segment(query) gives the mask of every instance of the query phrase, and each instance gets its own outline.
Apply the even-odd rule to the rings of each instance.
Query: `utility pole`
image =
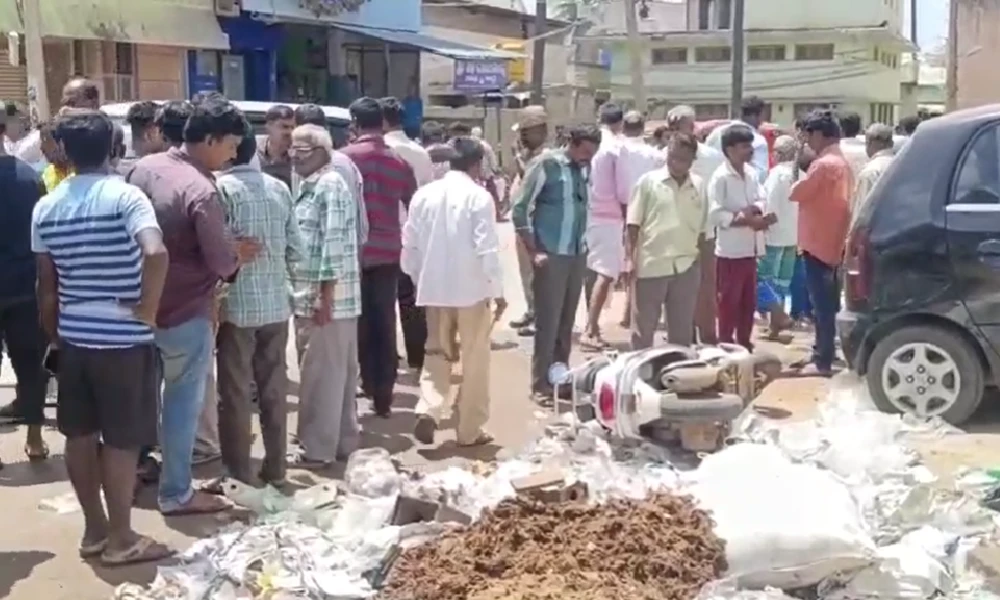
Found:
[[[624,4],[627,39],[631,78],[632,96],[635,103],[635,109],[645,114],[648,108],[644,79],[643,51],[644,47],[643,40],[639,32],[638,21],[638,0],[623,0]]]
[[[32,119],[38,122],[48,119],[50,115],[45,76],[44,56],[42,38],[40,0],[20,0],[23,4],[23,11],[25,42],[25,54],[28,88],[28,94]]]
[[[545,55],[547,24],[547,0],[535,0],[535,21],[532,63],[531,86],[531,104],[544,105],[543,93],[544,87]]]
[[[730,113],[732,119],[738,119],[742,116],[741,109],[743,95],[745,60],[745,0],[734,0],[732,6],[732,17],[731,21],[732,33],[732,42],[731,53],[732,67]]]
[[[949,19],[948,28],[947,51],[946,92],[946,111],[952,111],[957,108],[958,76],[958,61],[959,57],[958,44],[958,0],[950,0],[949,5]]]

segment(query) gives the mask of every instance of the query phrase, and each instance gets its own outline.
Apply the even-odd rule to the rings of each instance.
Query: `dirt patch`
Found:
[[[390,600],[691,600],[703,584],[718,578],[726,568],[723,542],[713,532],[713,523],[707,513],[694,507],[689,499],[664,493],[639,502],[618,500],[597,507],[580,503],[544,504],[518,499],[506,501],[464,530],[448,534],[437,541],[406,551],[394,567],[381,597]]]

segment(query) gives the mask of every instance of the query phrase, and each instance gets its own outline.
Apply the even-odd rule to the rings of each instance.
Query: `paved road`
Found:
[[[6,515],[0,533],[0,599],[95,600],[108,598],[112,587],[124,581],[150,581],[156,569],[150,566],[111,571],[82,562],[75,555],[82,522],[80,514],[56,514],[38,509],[39,502],[70,492],[61,456],[63,448],[61,437],[53,430],[45,433],[54,455],[46,464],[32,465],[23,461],[21,432],[0,428],[0,456],[8,466],[0,474],[0,506]],[[441,434],[438,447],[422,447],[411,435],[416,394],[413,376],[406,373],[397,389],[396,412],[389,421],[374,419],[366,406],[362,410],[366,444],[385,446],[404,464],[425,465],[429,468],[467,459],[490,460],[517,448],[538,435],[547,414],[528,401],[528,352],[504,323],[494,334],[491,431],[497,436],[496,445],[472,451],[461,451],[454,445],[452,433]],[[946,473],[959,465],[994,466],[1000,453],[1000,436],[992,435],[1000,419],[988,415],[973,435],[926,450],[933,464]],[[152,498],[147,495],[135,515],[135,528],[184,549],[194,538],[211,534],[222,522],[220,517],[163,519],[152,507]],[[825,381],[799,379],[780,381],[765,391],[759,402],[774,409],[770,413],[791,419],[808,417],[824,393]],[[510,318],[521,314],[525,306],[518,282],[512,232],[508,224],[501,229]],[[802,335],[789,346],[770,348],[791,361],[807,353],[808,341]],[[618,296],[606,313],[612,341],[624,341],[625,334],[612,325],[621,313],[622,298]],[[8,402],[13,396],[10,365],[4,365],[0,381],[0,402]],[[308,483],[313,475],[294,471],[293,479]],[[297,399],[290,395],[293,428]],[[209,467],[198,475],[210,478],[216,473]],[[290,367],[291,381],[298,381],[297,369]],[[582,325],[582,311],[577,321]]]

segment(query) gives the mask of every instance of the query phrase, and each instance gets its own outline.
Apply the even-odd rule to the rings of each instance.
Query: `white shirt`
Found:
[[[771,171],[764,185],[765,199],[764,214],[775,214],[778,221],[766,230],[765,239],[768,246],[788,247],[797,245],[798,213],[798,203],[790,201],[791,189],[796,177],[796,167],[793,161],[777,164]]]
[[[665,166],[666,152],[648,144],[640,137],[631,137],[623,136],[620,143],[615,172],[616,196],[623,199],[623,204],[627,203],[636,184],[643,175],[657,169]]]
[[[744,226],[732,227],[732,223],[739,212],[748,207],[756,205],[763,210],[763,189],[756,179],[757,171],[749,164],[744,164],[744,173],[742,177],[735,171],[730,162],[726,161],[715,172],[707,187],[707,192],[710,208],[710,221],[718,229],[716,237],[716,256],[723,258],[752,258],[763,255],[765,248],[765,241],[763,233]]]
[[[721,152],[703,143],[699,142],[697,156],[691,168],[692,173],[699,176],[704,182],[708,182],[721,164],[725,163],[725,157]]]
[[[5,137],[5,147],[8,154],[13,155],[31,165],[37,170],[42,171],[48,163],[41,150],[40,130],[34,129],[17,141],[12,141]]]
[[[843,138],[840,142],[841,151],[851,168],[856,182],[860,173],[867,163],[869,159],[866,147],[866,141],[862,138]]]
[[[450,307],[459,308],[473,306],[485,300],[503,296],[501,267],[493,198],[485,189],[465,173],[451,170],[440,179],[419,188],[411,201],[409,215],[402,232],[401,269],[413,279],[417,291],[416,306]]]
[[[851,203],[852,222],[863,208],[873,188],[891,164],[895,154],[893,149],[887,149],[876,153],[861,171],[856,179],[856,185]]]
[[[419,144],[412,140],[402,131],[397,130],[385,133],[384,138],[387,145],[396,152],[413,170],[418,189],[424,185],[434,180],[434,172],[433,163],[427,151]],[[400,203],[400,224],[403,225],[407,219],[405,206]]]

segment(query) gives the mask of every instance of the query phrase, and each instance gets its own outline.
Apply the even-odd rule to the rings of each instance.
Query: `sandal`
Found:
[[[95,542],[85,543],[81,544],[78,551],[80,558],[85,559],[95,558],[102,555],[106,548],[109,540],[105,538]]]
[[[318,470],[323,470],[331,467],[335,461],[325,460],[313,459],[303,454],[290,455],[288,459],[288,466],[311,471]]]
[[[100,554],[102,564],[107,567],[115,567],[159,561],[173,556],[177,552],[145,536],[140,536],[131,546],[123,550],[115,551],[106,549]]]
[[[176,509],[160,512],[166,517],[210,514],[223,512],[231,508],[229,502],[223,499],[218,496],[214,496],[203,491],[196,490],[190,500],[184,505]]]
[[[494,436],[482,430],[473,441],[465,443],[459,442],[457,446],[464,447],[470,447],[483,446],[489,444],[495,440]]]
[[[580,347],[582,351],[598,352],[602,351],[609,345],[599,336],[595,336],[586,334],[580,337],[579,342]]]
[[[48,445],[43,442],[40,448],[35,451],[27,444],[24,447],[24,454],[30,462],[39,462],[47,460],[49,458],[50,452]]]

